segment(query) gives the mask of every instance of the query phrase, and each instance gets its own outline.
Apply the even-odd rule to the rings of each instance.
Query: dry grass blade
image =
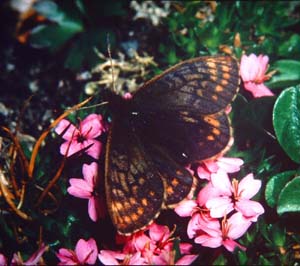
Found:
[[[7,183],[4,175],[2,171],[0,169],[0,187],[2,194],[5,199],[7,203],[16,214],[23,219],[31,221],[33,219],[28,215],[16,207],[16,206],[13,200],[14,198],[14,196],[10,191],[6,184]]]

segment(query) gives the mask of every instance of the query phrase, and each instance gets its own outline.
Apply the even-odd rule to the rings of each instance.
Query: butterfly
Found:
[[[231,137],[231,129],[229,120],[225,110],[237,94],[239,82],[238,62],[230,56],[206,56],[184,61],[168,69],[161,74],[151,79],[135,92],[130,100],[126,100],[120,96],[111,92],[106,93],[112,115],[112,122],[108,135],[105,158],[105,191],[110,217],[119,234],[129,235],[145,228],[157,218],[163,209],[172,208],[190,194],[195,185],[194,177],[186,168],[186,166],[215,156],[227,150]]]

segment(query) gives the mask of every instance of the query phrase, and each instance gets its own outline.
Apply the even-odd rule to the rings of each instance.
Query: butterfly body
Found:
[[[180,63],[147,82],[134,94],[132,99],[125,100],[120,96],[111,93],[107,96],[112,114],[112,123],[109,133],[106,152],[105,181],[106,189],[106,196],[112,221],[119,233],[127,235],[144,228],[158,216],[162,209],[174,206],[189,195],[193,189],[194,179],[190,172],[184,168],[188,165],[214,156],[225,150],[231,138],[231,131],[229,122],[224,109],[232,100],[236,94],[239,81],[237,62],[230,57],[201,57]]]

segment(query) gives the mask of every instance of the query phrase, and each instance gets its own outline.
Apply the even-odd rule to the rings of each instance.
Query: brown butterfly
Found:
[[[185,167],[190,164],[196,163],[219,154],[227,148],[231,137],[231,127],[227,116],[224,110],[231,102],[237,93],[239,82],[238,64],[235,59],[227,56],[207,56],[185,61],[174,66],[147,82],[134,94],[132,99],[126,100],[115,94],[111,93],[107,96],[112,114],[112,124],[109,132],[106,150],[105,175],[105,181],[106,197],[110,216],[115,227],[120,234],[129,235],[144,228],[157,218],[163,209],[172,207],[188,196],[194,185],[193,176]]]

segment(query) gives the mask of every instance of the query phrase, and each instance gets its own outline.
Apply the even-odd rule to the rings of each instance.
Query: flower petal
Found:
[[[60,135],[61,134],[65,131],[65,132],[62,137],[64,139],[69,141],[72,140],[72,135],[74,139],[74,135],[75,136],[79,134],[79,130],[69,121],[65,119],[62,119],[56,127],[55,130],[56,133]]]
[[[103,120],[101,115],[94,114],[90,114],[80,123],[80,127],[82,135],[83,135],[88,139],[93,139],[101,135],[101,134],[104,129],[103,123],[102,122]]]
[[[91,197],[93,190],[90,186],[84,179],[76,178],[71,178],[69,181],[69,182],[71,186],[67,188],[68,193],[76,197],[87,199]]]
[[[191,249],[194,247],[190,244],[188,243],[180,243],[179,245],[180,253],[183,254],[189,254],[191,253]]]
[[[260,54],[257,58],[257,62],[258,66],[259,66],[257,75],[257,79],[263,81],[265,78],[265,74],[267,70],[268,66],[269,58],[267,55],[264,55]]]
[[[199,178],[201,179],[205,179],[209,181],[210,181],[210,178],[211,172],[206,169],[205,167],[199,166],[197,169],[197,173]]]
[[[27,261],[22,264],[25,265],[37,265],[40,260],[40,259],[45,251],[48,249],[48,246],[43,243],[42,243],[38,250],[32,254],[32,255]]]
[[[97,201],[96,203],[97,199],[95,197],[91,197],[88,202],[88,211],[89,217],[90,217],[92,221],[96,222],[98,219],[98,215],[96,205],[97,207]]]
[[[209,171],[212,173],[213,173],[217,172],[219,168],[217,164],[215,158],[214,160],[210,160],[204,161],[204,163],[206,167],[208,170]]]
[[[243,54],[241,58],[240,69],[240,74],[243,81],[246,82],[254,80],[256,76],[257,71],[256,70],[256,56],[253,54],[249,55],[251,56],[244,55]]]
[[[92,238],[91,238],[87,241],[83,240],[85,239],[80,239],[77,243],[75,248],[75,252],[80,263],[89,264],[95,264],[95,263],[97,259],[98,247],[97,249],[96,241]]]
[[[226,172],[221,169],[220,169],[216,172],[218,173],[213,173],[211,176],[211,182],[213,186],[214,187],[220,191],[220,195],[232,196],[232,185],[228,176]]]
[[[220,247],[222,244],[222,239],[221,235],[216,237],[214,237],[210,235],[206,234],[204,234],[197,236],[195,239],[195,243],[200,244],[203,246],[214,248]]]
[[[120,252],[116,252],[108,250],[101,250],[99,254],[98,255],[99,260],[105,265],[120,265],[120,263],[116,260],[118,259],[123,260],[125,258],[125,254],[123,254]]]
[[[245,251],[246,249],[246,248],[235,241],[231,239],[226,239],[223,241],[223,245],[228,251],[232,252],[234,251],[236,247],[238,247],[242,250]]]
[[[58,265],[76,265],[78,264],[78,260],[76,255],[74,251],[64,248],[60,248],[58,253],[56,253],[57,258],[61,261],[60,262]]]
[[[202,207],[206,206],[206,203],[209,199],[217,197],[220,195],[220,191],[216,188],[213,186],[211,182],[208,182],[205,187],[201,189],[197,196],[197,202],[200,207]]]
[[[133,249],[134,247],[137,251],[144,252],[145,248],[148,247],[152,248],[151,247],[150,242],[151,244],[151,239],[143,233],[138,232],[136,233],[135,233],[133,238],[132,241]],[[132,248],[132,247],[130,244],[129,247],[126,249],[128,250]]]
[[[206,206],[210,211],[210,213],[211,217],[216,218],[220,218],[232,211],[234,209],[232,199],[226,196],[222,196],[224,197],[218,197],[210,199],[207,201]]]
[[[257,98],[267,96],[272,96],[274,95],[271,90],[262,83],[256,84],[258,83],[250,82],[246,82],[248,83],[244,83],[244,85],[245,89],[252,93],[253,97]]]
[[[188,224],[187,229],[187,234],[190,239],[194,238],[196,235],[197,231],[199,228],[199,218],[200,214],[197,213],[193,215]]]
[[[90,186],[92,189],[96,185],[96,181],[98,174],[98,164],[95,162],[90,163],[92,164],[83,164],[82,171],[83,176],[86,181]]]
[[[258,202],[244,199],[245,200],[239,200],[235,205],[235,209],[243,214],[244,217],[248,219],[252,222],[256,222],[259,215],[260,215],[264,213],[264,209],[262,205]]]
[[[2,254],[0,252],[0,265],[7,265],[7,261],[6,257]]]
[[[242,159],[238,158],[233,158],[223,157],[219,157],[217,161],[217,165],[227,173],[233,173],[239,171],[240,171],[240,167],[242,166],[244,162]]]
[[[219,235],[220,229],[220,225],[219,220],[203,214],[195,213],[192,217],[188,224],[187,233],[189,237],[189,238],[193,238],[199,234],[199,230],[201,232],[205,232],[213,236],[215,236]]]
[[[247,220],[240,212],[236,212],[238,213],[235,213],[228,219],[229,229],[227,236],[232,239],[236,239],[239,238],[247,231],[251,224],[251,220],[250,222],[248,218]]]
[[[71,143],[71,145],[69,141],[62,143],[60,147],[60,153],[63,155],[68,157],[80,151],[85,148],[84,147],[83,144],[78,142],[75,140],[74,139]],[[68,150],[68,154],[67,152]]]
[[[137,252],[133,254],[130,259],[129,264],[130,265],[145,265],[145,258],[141,257],[141,253],[139,252]]]
[[[186,217],[191,216],[194,210],[197,206],[197,202],[194,200],[183,200],[176,206],[174,210],[178,215],[182,217]]]
[[[156,242],[164,241],[168,239],[170,236],[170,232],[168,227],[167,226],[159,225],[155,223],[152,223],[149,228],[149,235],[151,239],[152,240]]]
[[[87,154],[95,159],[99,159],[100,153],[101,153],[102,143],[100,141],[96,140],[85,140],[84,142],[84,146],[86,147],[90,146],[86,151]]]
[[[238,185],[238,194],[241,198],[245,199],[249,199],[253,197],[259,190],[261,186],[261,180],[255,180],[253,175],[254,174],[250,173],[241,180]]]

